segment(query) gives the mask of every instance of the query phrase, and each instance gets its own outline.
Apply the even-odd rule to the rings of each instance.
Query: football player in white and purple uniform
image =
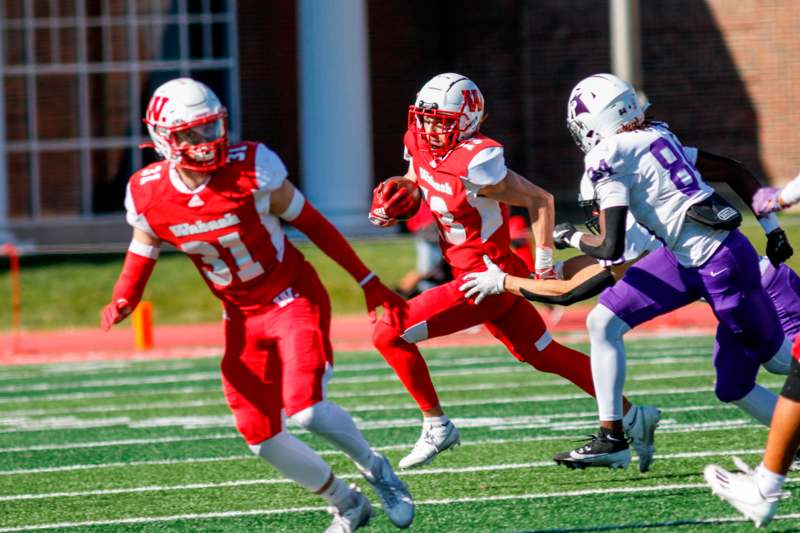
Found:
[[[758,184],[739,162],[684,147],[665,124],[646,121],[636,93],[629,84],[608,73],[585,78],[572,90],[568,105],[568,127],[580,148],[586,153],[583,179],[594,191],[600,207],[598,236],[579,232],[570,224],[559,224],[555,231],[556,242],[600,259],[614,259],[623,254],[627,213],[665,244],[627,270],[623,278],[603,293],[599,303],[586,320],[591,338],[592,368],[598,403],[601,430],[588,445],[556,456],[557,462],[590,461],[592,466],[611,466],[630,453],[623,434],[621,394],[625,373],[624,333],[641,323],[705,297],[720,322],[717,334],[720,349],[715,365],[723,386],[717,385],[717,394],[724,402],[744,399],[753,384],[739,379],[739,366],[753,361],[777,372],[787,372],[791,348],[780,327],[776,309],[761,285],[758,256],[747,239],[736,228],[742,217],[704,182],[699,170],[729,182],[737,193],[750,200]],[[768,232],[768,256],[777,264],[792,253],[782,230],[772,221],[764,220]],[[740,178],[744,173],[751,181]]]
[[[558,305],[570,305],[598,295],[623,277],[626,270],[641,258],[663,247],[661,242],[635,221],[629,212],[626,222],[625,246],[623,254],[617,260],[599,260],[586,255],[575,256],[564,262],[562,267],[563,279],[553,280],[537,280],[507,275],[494,264],[487,262],[489,270],[468,275],[462,288],[469,296],[482,297],[504,291],[522,295],[533,301]],[[761,283],[775,306],[783,331],[788,338],[793,338],[800,330],[800,277],[785,264],[773,265],[767,257],[760,257],[759,266],[762,274]],[[732,385],[730,372],[717,377],[717,393],[733,395],[728,389],[739,389],[746,393],[730,401],[768,427],[777,398],[776,394],[755,383],[759,365],[751,361],[740,365]],[[653,431],[659,419],[659,412],[654,407],[642,407],[641,414],[649,419],[640,426],[648,429],[649,433],[631,431],[632,417],[640,414],[626,410],[623,418],[623,426],[639,456],[640,469],[645,472],[652,462],[654,452]],[[584,224],[593,233],[599,232],[599,212],[592,187],[585,184],[579,201],[589,214]],[[714,348],[714,361],[725,357],[719,353],[726,347],[717,341]],[[565,461],[574,466],[576,459]]]

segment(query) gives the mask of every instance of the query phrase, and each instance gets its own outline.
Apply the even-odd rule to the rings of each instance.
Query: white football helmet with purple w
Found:
[[[623,127],[642,119],[649,103],[640,104],[634,88],[627,82],[611,74],[597,74],[580,81],[574,88],[569,96],[567,126],[576,143],[584,152],[588,152],[603,139],[615,134]]]

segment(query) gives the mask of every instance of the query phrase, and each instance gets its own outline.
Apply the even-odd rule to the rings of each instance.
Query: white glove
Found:
[[[500,294],[505,291],[504,285],[507,274],[500,269],[486,254],[482,257],[487,267],[487,271],[470,273],[464,276],[466,282],[459,287],[459,290],[465,293],[464,296],[468,299],[475,296],[475,303],[478,304],[487,296]]]

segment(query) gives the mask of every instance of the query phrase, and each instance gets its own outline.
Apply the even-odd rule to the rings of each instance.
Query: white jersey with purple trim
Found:
[[[697,149],[684,147],[664,123],[652,123],[641,129],[620,133],[604,139],[585,156],[585,171],[582,179],[592,183],[601,210],[626,205],[636,221],[669,248],[684,267],[699,267],[708,260],[727,236],[727,231],[713,229],[686,218],[688,208],[713,194],[713,189],[707,185],[694,165],[697,155]]]
[[[644,254],[659,248],[664,245],[658,239],[638,223],[629,211],[626,220],[625,246],[623,255],[615,260],[608,260],[598,259],[598,263],[605,268],[635,260]]]

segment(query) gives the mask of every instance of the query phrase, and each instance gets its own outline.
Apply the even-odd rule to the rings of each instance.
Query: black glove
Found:
[[[779,264],[784,262],[793,255],[793,250],[783,229],[782,228],[778,228],[767,234],[767,243],[766,254],[773,266],[777,267]]]
[[[557,249],[564,249],[570,247],[570,239],[577,230],[572,223],[560,223],[554,227],[553,234],[554,244]]]

